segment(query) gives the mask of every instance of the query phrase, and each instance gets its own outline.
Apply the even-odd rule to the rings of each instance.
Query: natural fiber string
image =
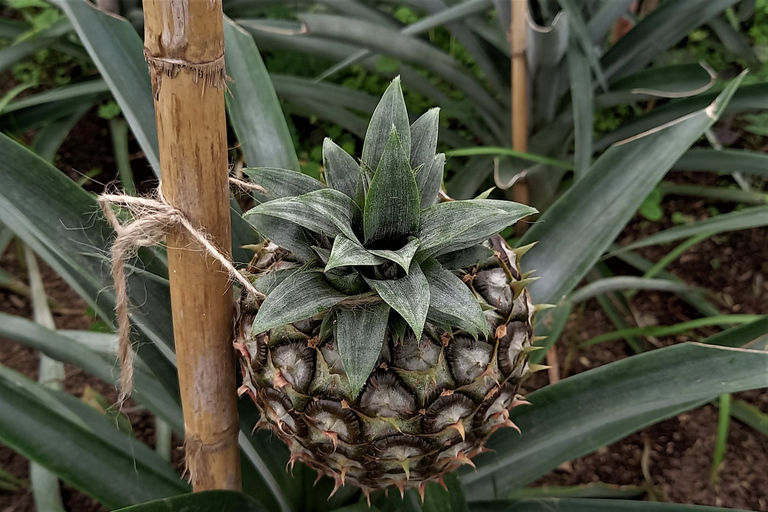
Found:
[[[125,267],[127,259],[140,247],[158,246],[172,229],[179,227],[188,232],[193,241],[203,249],[209,256],[217,261],[233,280],[237,280],[249,294],[259,297],[264,297],[216,246],[212,240],[202,229],[194,227],[183,213],[169,204],[158,189],[157,198],[140,197],[117,194],[104,194],[99,197],[98,203],[106,218],[116,233],[111,252],[112,271],[116,295],[116,312],[118,328],[118,357],[121,365],[119,402],[121,405],[133,390],[134,354],[130,338],[130,326],[129,303]],[[133,220],[124,223],[120,221],[111,206],[122,206],[132,214]],[[264,189],[258,185],[231,178],[232,183],[244,189],[257,190],[264,193]]]

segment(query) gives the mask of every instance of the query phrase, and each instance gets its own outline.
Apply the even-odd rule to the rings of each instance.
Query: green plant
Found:
[[[376,510],[547,510],[555,504],[561,510],[698,510],[682,505],[643,503],[614,499],[584,500],[536,497],[512,499],[512,493],[568,460],[589,453],[643,427],[708,402],[721,395],[768,386],[765,370],[768,355],[758,341],[768,330],[768,318],[738,318],[745,323],[696,344],[681,344],[629,357],[543,388],[528,396],[531,406],[514,408],[509,417],[523,433],[500,429],[485,445],[492,450],[473,459],[478,470],[465,469],[445,476],[447,491],[434,482],[426,485],[423,505],[412,490],[401,497],[375,492],[371,501]],[[578,286],[604,258],[620,258],[645,272],[654,266],[631,252],[638,246],[691,238],[705,232],[719,232],[765,225],[767,206],[754,207],[666,230],[623,248],[612,245],[619,233],[669,169],[693,164],[715,171],[729,170],[735,163],[728,151],[688,150],[724,112],[754,105],[737,78],[718,95],[670,102],[660,114],[654,111],[633,129],[651,130],[620,145],[605,144],[604,153],[545,211],[516,247],[538,242],[521,260],[521,267],[542,277],[526,287],[533,301],[559,306],[541,313],[535,335],[550,335],[535,345],[546,348],[555,342],[575,302],[642,285],[625,277],[602,277],[583,287]],[[167,461],[141,442],[121,434],[105,415],[61,392],[50,390],[0,365],[0,440],[110,508],[134,506],[135,511],[198,509],[271,511],[368,510],[360,491],[348,485],[325,501],[335,482],[325,477],[312,489],[315,472],[298,463],[292,476],[285,468],[290,452],[267,433],[251,431],[260,418],[252,404],[241,401],[241,442],[245,494],[217,492],[188,495],[189,488]],[[0,220],[64,278],[108,325],[113,326],[114,294],[105,257],[113,231],[98,213],[95,198],[35,153],[3,134],[0,139]],[[113,95],[149,162],[159,171],[151,88],[139,38],[130,22],[104,14],[80,0],[60,3],[106,82],[87,82],[10,104],[1,120],[5,129],[43,125],[45,137],[38,141],[48,155],[61,135],[54,121],[76,119],[84,105],[93,105],[108,93]],[[229,117],[249,166],[300,170],[276,89],[284,97],[314,94],[315,101],[339,99],[375,110],[368,98],[324,84],[315,85],[267,74],[253,38],[229,19],[225,23],[228,74],[234,79],[227,100]],[[151,254],[140,252],[131,263],[130,290],[138,351],[134,399],[181,435],[183,431],[173,352],[166,266],[160,250]],[[105,381],[116,382],[114,336],[108,333],[57,331],[8,314],[0,314],[0,334],[41,351],[50,358],[76,365]],[[252,248],[261,242],[233,205],[233,259],[245,269],[254,256]],[[706,297],[659,270],[655,279],[642,280],[644,289],[673,289],[707,315],[716,315]],[[737,160],[756,174],[765,173],[765,155],[737,151]],[[544,349],[530,354],[531,363],[541,362]]]
[[[429,481],[438,481],[480,452],[494,430],[509,425],[507,409],[524,403],[514,397],[520,382],[531,373],[526,361],[532,342],[534,306],[530,303],[518,262],[526,249],[510,250],[496,232],[534,212],[533,208],[506,201],[483,199],[438,202],[445,156],[436,154],[439,118],[437,109],[429,111],[410,125],[398,78],[385,92],[371,119],[359,163],[328,138],[324,144],[325,184],[292,171],[262,168],[244,170],[252,181],[263,185],[269,199],[243,215],[261,235],[281,246],[266,245],[253,256],[254,285],[266,294],[265,298],[246,296],[241,302],[237,343],[244,371],[243,393],[248,393],[259,406],[267,426],[291,448],[291,461],[301,461],[335,480],[336,489],[349,480],[367,494],[388,487],[424,489]]]

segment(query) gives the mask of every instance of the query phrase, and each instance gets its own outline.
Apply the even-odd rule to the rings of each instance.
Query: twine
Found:
[[[128,258],[135,253],[138,248],[160,245],[167,234],[176,227],[186,231],[194,242],[212,258],[217,261],[233,280],[237,280],[248,293],[257,297],[264,297],[217,247],[211,237],[203,230],[192,225],[183,213],[168,203],[158,188],[156,198],[131,196],[119,194],[104,194],[99,197],[98,203],[106,218],[117,234],[111,249],[111,259],[116,298],[116,312],[118,331],[118,358],[121,366],[119,403],[122,404],[131,393],[133,388],[134,366],[134,354],[130,338],[130,325],[129,302],[125,266]],[[121,222],[113,211],[112,206],[124,207],[131,213],[133,220],[126,222]],[[265,193],[264,189],[258,185],[231,178],[230,182],[244,189],[255,190]]]

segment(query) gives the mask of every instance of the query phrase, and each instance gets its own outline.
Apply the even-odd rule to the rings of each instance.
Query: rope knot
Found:
[[[188,233],[191,240],[209,256],[218,262],[232,280],[236,280],[250,294],[256,297],[264,297],[234,265],[223,251],[219,250],[210,236],[201,228],[193,226],[181,211],[169,204],[158,188],[155,197],[140,197],[117,194],[104,194],[99,197],[98,203],[108,222],[115,231],[116,236],[111,249],[112,270],[116,296],[116,314],[118,330],[118,356],[121,367],[119,404],[123,403],[131,393],[133,388],[134,364],[135,357],[130,338],[130,323],[129,300],[125,267],[128,259],[135,254],[138,248],[156,246],[160,245],[171,230],[182,229]],[[238,180],[230,179],[234,183],[243,188],[265,192],[260,186]],[[121,220],[113,207],[126,209],[131,219]]]

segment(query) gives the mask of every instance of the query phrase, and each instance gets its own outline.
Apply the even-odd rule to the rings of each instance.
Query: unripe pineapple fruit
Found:
[[[390,487],[419,488],[470,461],[497,428],[514,427],[507,410],[525,402],[516,395],[520,380],[528,373],[527,358],[532,342],[532,321],[535,313],[517,262],[524,249],[511,250],[497,232],[536,211],[518,203],[481,198],[465,201],[439,200],[445,155],[436,153],[439,112],[432,110],[410,125],[398,79],[385,92],[370,121],[359,163],[328,139],[324,144],[325,184],[294,171],[262,168],[245,170],[249,177],[267,191],[263,201],[244,215],[265,239],[251,265],[254,285],[263,296],[244,296],[239,305],[235,345],[241,356],[243,383],[239,393],[251,395],[263,415],[259,425],[270,429],[291,448],[291,462],[300,461],[335,480],[337,486],[350,482],[366,492]]]

